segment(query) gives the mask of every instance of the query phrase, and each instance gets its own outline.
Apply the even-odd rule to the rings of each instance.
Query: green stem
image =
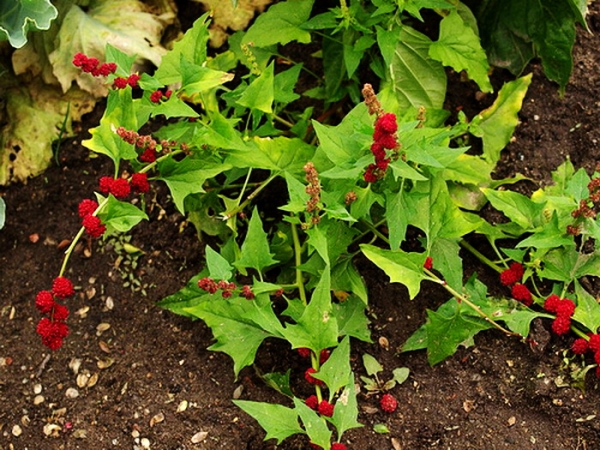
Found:
[[[273,174],[268,178],[260,184],[258,186],[253,192],[249,194],[245,201],[240,204],[232,210],[222,213],[222,220],[226,221],[230,219],[245,208],[268,184],[276,178],[278,174]]]
[[[375,224],[373,224],[367,221],[361,219],[361,223],[367,226],[368,230],[364,232],[355,239],[355,241],[370,232],[381,239],[385,242],[389,244],[389,238],[378,230],[377,227],[384,224],[387,220],[383,219]]]
[[[291,228],[292,236],[294,247],[295,261],[296,281],[296,285],[298,289],[300,298],[304,306],[308,304],[303,278],[303,273],[300,267],[302,263],[302,247],[300,243],[297,227],[297,224],[291,222]]]
[[[83,235],[86,228],[81,227],[78,232],[73,239],[71,243],[65,252],[65,254],[58,276],[62,277],[66,269],[67,264],[74,249],[77,244]],[[108,202],[108,197],[103,200],[101,204],[97,207],[93,214],[93,215],[97,215],[97,214]]]
[[[458,243],[463,247],[470,252],[482,262],[490,267],[500,273],[504,270],[472,246],[464,239]]]
[[[292,128],[294,125],[294,124],[279,116],[275,114],[272,115],[272,116],[274,120],[288,127],[288,128]]]
[[[509,336],[515,336],[524,337],[519,334],[506,329],[500,325],[479,308],[480,307],[469,300],[466,296],[461,294],[454,289],[428,269],[424,269],[425,273],[430,276],[430,280],[435,282],[441,285],[450,293],[460,302],[463,302],[470,307],[480,316],[487,322],[491,324],[495,328],[501,331],[505,334]]]

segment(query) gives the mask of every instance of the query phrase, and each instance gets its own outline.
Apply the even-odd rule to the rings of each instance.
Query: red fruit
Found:
[[[600,378],[600,365],[597,367],[596,368],[595,372],[597,377]]]
[[[57,297],[63,299],[71,296],[74,294],[74,290],[73,285],[71,281],[65,277],[60,276],[54,279],[52,287],[52,293]]]
[[[127,79],[127,84],[133,88],[139,87],[138,86],[138,82],[141,77],[139,75],[135,74],[131,74]]]
[[[112,184],[110,193],[112,193],[116,198],[121,199],[128,197],[131,191],[131,187],[127,179],[121,178],[117,178],[119,179],[114,179]]]
[[[35,306],[40,312],[44,314],[51,312],[55,304],[54,298],[51,292],[45,290],[40,292],[36,295]]]
[[[76,53],[73,58],[72,62],[74,66],[78,67],[82,67],[83,65],[87,60],[88,59],[87,56],[81,53]]]
[[[571,322],[570,317],[561,316],[557,316],[553,322],[551,327],[554,332],[558,335],[562,335],[568,333],[570,329]]]
[[[98,207],[98,203],[96,201],[89,199],[84,199],[79,203],[78,208],[78,213],[80,218],[83,218],[94,213]]]
[[[517,262],[513,262],[510,266],[510,269],[514,274],[519,282],[522,278],[524,274],[524,268],[522,264]]]
[[[398,127],[396,119],[396,115],[392,113],[386,113],[379,117],[375,125],[376,129],[379,128],[386,133],[392,134],[396,132]]]
[[[527,306],[531,306],[533,302],[532,294],[526,286],[517,282],[513,286],[511,291],[512,295],[516,300],[520,301]]]
[[[397,400],[390,394],[385,393],[382,397],[380,401],[380,406],[382,410],[389,413],[393,413],[396,410],[397,406]]]
[[[52,315],[53,320],[58,321],[65,321],[67,318],[69,314],[69,310],[63,305],[59,304],[55,304],[54,309]]]
[[[380,144],[385,148],[388,149],[392,149],[396,148],[398,144],[397,143],[396,139],[393,135],[385,134],[384,134],[376,141]]]
[[[140,155],[139,159],[143,162],[151,163],[156,161],[156,150],[153,148],[146,148]]]
[[[381,144],[377,142],[374,142],[371,146],[371,151],[375,158],[375,160],[381,160],[385,159],[386,155],[386,151],[385,150]]]
[[[425,269],[430,270],[433,268],[433,260],[431,256],[427,256],[423,266]]]
[[[160,103],[161,100],[163,96],[163,94],[161,90],[157,90],[153,92],[152,92],[149,98],[151,102],[156,103]]]
[[[376,169],[376,165],[374,164],[370,164],[366,170],[363,176],[364,180],[368,183],[373,183],[377,181],[377,177],[374,173],[374,169]]]
[[[304,376],[306,381],[314,385],[323,386],[324,382],[320,380],[313,377],[312,375],[318,372],[315,369],[311,367],[306,370]]]
[[[102,236],[106,231],[106,227],[97,216],[89,215],[83,218],[82,225],[85,229],[86,233],[93,238],[98,238]]]
[[[576,354],[584,354],[590,347],[589,343],[586,339],[582,338],[578,338],[572,343],[571,350]]]
[[[332,417],[334,412],[334,405],[330,404],[328,401],[324,400],[319,403],[317,411],[322,415],[328,417]]]
[[[564,298],[560,301],[557,306],[556,312],[557,316],[571,317],[573,314],[575,310],[575,306],[574,302],[569,299]]]
[[[500,273],[500,280],[503,285],[507,286],[511,286],[521,280],[521,276],[520,278],[514,271],[510,269],[507,269]]]
[[[331,445],[331,450],[347,450],[347,448],[345,444],[339,443],[335,443]]]
[[[148,181],[147,174],[145,173],[134,173],[131,178],[131,187],[135,192],[142,193],[147,193],[150,188]]]
[[[544,304],[544,309],[550,312],[556,313],[558,308],[558,306],[561,300],[560,299],[557,295],[553,294],[552,293],[546,300]]]
[[[310,349],[306,348],[297,348],[297,351],[299,355],[303,358],[309,358],[311,354],[311,353]]]
[[[250,286],[248,285],[247,285],[242,286],[242,287],[240,295],[248,300],[252,300],[255,298],[255,294],[252,291]]]
[[[306,406],[307,406],[311,409],[316,411],[318,408],[318,403],[319,405],[318,399],[316,395],[312,395],[308,397],[307,397],[305,401]]]
[[[199,288],[208,292],[211,294],[215,294],[218,289],[218,285],[212,278],[206,277],[199,280],[198,281],[198,286]]]
[[[329,359],[331,352],[329,349],[323,349],[320,353],[319,360],[320,364],[322,364],[326,362]]]
[[[594,361],[595,359],[596,364],[600,365],[600,351],[598,351],[594,353]]]
[[[113,87],[116,89],[123,89],[127,87],[128,83],[127,79],[120,77],[118,77],[114,79],[113,83]]]
[[[590,349],[591,350],[595,352],[600,351],[600,335],[598,334],[591,334],[590,337],[588,344]]]
[[[105,194],[109,194],[111,191],[114,180],[112,177],[104,176],[99,179],[99,189],[101,193]]]

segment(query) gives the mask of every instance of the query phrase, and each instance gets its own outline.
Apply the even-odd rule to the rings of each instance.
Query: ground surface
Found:
[[[61,149],[61,167],[54,167],[25,186],[14,186],[1,191],[8,205],[6,226],[0,233],[0,449],[110,449],[131,448],[176,449],[273,449],[273,441],[264,442],[262,429],[229,401],[235,395],[254,400],[272,399],[278,395],[263,385],[252,369],[245,369],[236,382],[228,356],[207,351],[213,337],[204,325],[163,311],[154,304],[166,295],[175,292],[200,269],[202,247],[193,231],[166,201],[164,191],[157,187],[150,221],[133,230],[131,243],[146,252],[134,263],[118,251],[119,243],[81,245],[66,274],[78,284],[78,296],[69,304],[71,334],[61,350],[51,354],[41,345],[34,329],[39,317],[34,307],[35,293],[47,288],[60,269],[63,241],[71,239],[80,224],[75,211],[80,200],[91,196],[97,178],[113,171],[106,158],[92,159],[79,144],[86,136],[85,128],[98,124],[100,110],[88,117],[79,135]],[[426,289],[411,303],[402,287],[389,284],[383,273],[365,261],[359,264],[370,290],[370,316],[374,344],[354,343],[352,352],[357,373],[363,375],[359,356],[366,351],[383,363],[387,377],[395,367],[406,366],[411,370],[409,380],[392,391],[401,405],[393,415],[375,412],[378,397],[359,396],[363,428],[348,432],[343,441],[353,449],[600,449],[600,388],[592,370],[587,376],[586,392],[560,386],[562,351],[570,341],[547,338],[548,322],[536,327],[536,339],[543,344],[534,349],[492,331],[477,336],[473,347],[460,349],[454,357],[431,369],[423,353],[396,355],[395,350],[424,321],[426,308],[434,308],[445,299],[441,291]],[[576,167],[594,168],[599,159],[600,119],[600,8],[596,3],[588,20],[594,36],[580,31],[572,80],[563,99],[558,97],[556,86],[543,79],[539,65],[530,66],[535,78],[525,101],[515,142],[505,151],[498,172],[499,177],[521,172],[537,182],[548,182],[550,173],[569,155]],[[266,343],[257,358],[261,370],[292,369],[293,377],[300,377],[305,366],[293,352],[276,343]],[[463,107],[469,117],[482,108],[469,84],[453,84],[449,107]],[[307,448],[305,439],[288,439],[279,449]],[[140,280],[147,296],[127,285],[130,279]],[[390,434],[376,434],[372,427],[380,422],[388,426]],[[380,336],[389,340],[389,351],[378,344]]]

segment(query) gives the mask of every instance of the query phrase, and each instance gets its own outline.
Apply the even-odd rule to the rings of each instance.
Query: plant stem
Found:
[[[424,269],[425,273],[430,276],[430,280],[435,282],[441,285],[456,298],[458,302],[463,302],[470,307],[487,322],[491,324],[495,328],[501,331],[505,334],[509,336],[513,336],[524,337],[519,334],[506,329],[500,325],[490,317],[486,313],[481,310],[481,308],[469,300],[466,296],[461,294],[455,290],[450,286],[443,280],[438,277],[434,273],[427,269]]]
[[[76,245],[83,235],[86,228],[81,227],[78,232],[73,239],[71,243],[65,252],[65,254],[59,273],[58,277],[63,276],[66,269],[67,264],[74,249]],[[96,215],[108,202],[108,196],[102,202],[96,209],[92,215]]]
[[[288,127],[288,128],[292,128],[294,125],[294,124],[279,116],[275,114],[272,115],[272,116],[274,120]]]
[[[459,243],[460,245],[470,252],[482,262],[490,267],[500,273],[503,272],[503,269],[499,267],[499,266],[484,255],[468,243],[466,240],[462,239]]]
[[[222,213],[222,220],[225,221],[229,220],[246,207],[273,179],[275,179],[278,174],[273,174],[260,184],[258,186],[253,192],[249,194],[246,200],[232,210]]]
[[[298,289],[300,298],[304,306],[308,305],[307,304],[307,298],[303,280],[303,273],[300,267],[302,263],[302,248],[300,242],[297,228],[297,224],[291,222],[291,227],[292,237],[294,245],[294,249],[296,278],[296,285]]]

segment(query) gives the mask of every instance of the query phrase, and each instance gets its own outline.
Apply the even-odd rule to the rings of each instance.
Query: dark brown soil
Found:
[[[61,167],[53,167],[26,185],[9,187],[2,192],[7,205],[7,224],[0,232],[0,449],[111,449],[132,448],[173,449],[274,449],[274,441],[265,442],[262,428],[230,402],[235,390],[242,386],[241,399],[283,401],[247,367],[236,381],[227,355],[206,351],[213,338],[208,327],[159,309],[154,303],[180,288],[201,269],[202,246],[193,229],[171,206],[161,186],[148,197],[151,221],[140,225],[131,234],[131,243],[144,251],[134,269],[117,243],[84,243],[73,258],[66,274],[78,284],[78,295],[70,303],[70,334],[61,350],[50,354],[40,343],[34,329],[39,317],[33,305],[36,292],[47,288],[60,269],[64,240],[70,240],[80,225],[75,209],[81,199],[91,197],[97,178],[113,172],[107,157],[91,159],[80,143],[89,127],[98,124],[100,108],[83,123],[81,134],[61,147]],[[586,393],[571,387],[559,387],[561,378],[569,379],[561,362],[569,340],[544,339],[548,322],[536,326],[537,340],[545,344],[534,348],[490,330],[476,337],[474,346],[460,349],[454,357],[431,369],[423,352],[395,355],[395,350],[424,321],[426,308],[434,308],[446,299],[441,291],[428,287],[412,302],[401,286],[389,284],[386,275],[364,260],[358,264],[370,290],[370,317],[374,344],[353,343],[352,355],[357,375],[365,375],[359,360],[366,351],[383,363],[388,378],[395,367],[410,367],[410,379],[392,391],[401,404],[395,414],[374,413],[378,398],[359,395],[360,418],[365,427],[345,433],[343,441],[352,449],[600,449],[600,390],[592,369],[587,376]],[[575,70],[563,99],[558,96],[557,87],[544,78],[537,63],[528,68],[534,75],[514,141],[503,155],[497,175],[501,177],[520,172],[539,182],[548,182],[550,172],[569,156],[576,167],[595,168],[600,151],[600,60],[600,6],[593,4],[589,24],[594,35],[581,31],[575,53]],[[296,379],[305,369],[295,353],[276,342],[266,342],[256,359],[261,370],[284,370],[290,366]],[[471,114],[481,109],[470,84],[453,84],[453,107],[462,107]],[[69,366],[75,358],[81,360],[80,373],[99,374],[95,386],[78,388],[76,375]],[[305,438],[292,438],[277,448],[286,449],[308,448]],[[138,279],[148,295],[124,285]],[[194,445],[190,438],[200,431],[208,433],[202,442]],[[374,424],[386,424],[390,434],[376,434]],[[377,344],[381,336],[389,339],[389,351]],[[98,367],[109,358],[115,362],[107,368]],[[111,324],[108,330],[97,332],[99,324]],[[177,412],[183,401],[188,401],[187,409]],[[71,399],[74,387],[80,395]]]

